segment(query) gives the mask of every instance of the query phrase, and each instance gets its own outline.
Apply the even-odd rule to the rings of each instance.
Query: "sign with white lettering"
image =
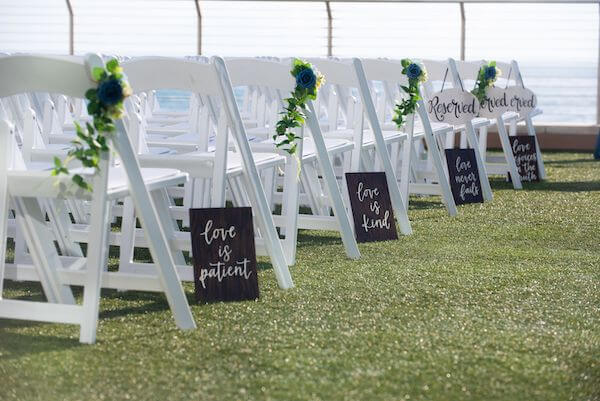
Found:
[[[250,300],[259,298],[259,290],[256,266],[256,254],[254,238],[252,212],[250,207],[238,207],[234,208],[216,208],[190,209],[190,221],[194,270],[195,293],[197,302],[230,301]]]
[[[398,239],[393,211],[386,176],[384,172],[367,172],[363,173],[347,173],[345,174],[353,217],[357,242],[365,242],[380,241]]]
[[[507,112],[511,110],[508,99],[507,92],[505,89],[497,87],[490,87],[486,89],[486,96],[480,106],[479,116],[488,118],[492,119]]]
[[[446,149],[445,151],[448,168],[451,190],[456,204],[479,203],[483,203],[482,189],[475,154],[473,149]]]
[[[432,121],[446,123],[452,125],[462,125],[478,116],[480,106],[476,97],[470,93],[457,88],[451,88],[434,94],[427,103],[427,111],[429,116]]]
[[[521,179],[521,181],[530,182],[534,181],[539,182],[540,181],[539,174],[539,168],[537,156],[535,137],[531,136],[512,136],[514,137],[509,137],[511,146]],[[509,181],[510,179],[510,173],[509,175]]]
[[[509,109],[511,111],[518,112],[522,116],[526,116],[530,114],[537,106],[537,98],[534,93],[530,90],[526,88],[518,86],[507,87],[506,92]]]

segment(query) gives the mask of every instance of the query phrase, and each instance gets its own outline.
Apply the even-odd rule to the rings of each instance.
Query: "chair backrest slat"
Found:
[[[227,58],[225,61],[230,78],[233,86],[263,86],[283,91],[285,93],[291,92],[294,88],[295,83],[290,73],[291,68],[289,62],[268,60],[253,58]]]
[[[129,82],[135,93],[145,92],[151,90],[170,89],[179,90],[208,95],[218,95],[219,91],[218,80],[212,63],[203,63],[191,60],[177,59],[162,57],[141,57],[126,61],[121,65],[128,76]]]
[[[80,57],[62,57],[27,55],[0,58],[0,98],[28,92],[38,92],[59,93],[73,97],[82,98],[87,90],[97,85],[91,78],[87,68],[83,68],[85,61]]]

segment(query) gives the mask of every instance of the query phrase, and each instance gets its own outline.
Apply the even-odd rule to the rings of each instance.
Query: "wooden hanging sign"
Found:
[[[540,182],[539,167],[537,156],[536,142],[534,136],[514,136],[509,138],[512,150],[521,180],[527,182]],[[510,179],[510,173],[509,175],[509,181]]]
[[[251,300],[259,298],[259,289],[256,265],[256,254],[254,238],[252,212],[250,207],[216,208],[190,209],[190,218],[196,300],[200,302],[231,301]]]
[[[526,88],[518,86],[507,87],[506,91],[507,99],[510,111],[518,112],[522,116],[527,116],[536,109],[537,105],[537,98],[535,94],[530,90]]]
[[[427,112],[431,120],[436,122],[445,123],[452,125],[462,125],[477,117],[480,107],[479,102],[473,94],[458,88],[450,88],[433,94],[427,104]]]
[[[492,119],[511,110],[509,103],[509,98],[506,89],[495,87],[486,88],[486,96],[480,106],[479,116]]]
[[[456,204],[479,203],[483,203],[482,189],[478,169],[475,153],[473,149],[456,149],[446,149],[445,152],[447,163],[452,194]]]
[[[355,229],[357,242],[366,242],[390,240],[398,239],[393,210],[386,177],[385,172],[363,172],[359,173],[345,173]]]

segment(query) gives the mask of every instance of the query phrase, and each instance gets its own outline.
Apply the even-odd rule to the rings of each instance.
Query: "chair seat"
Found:
[[[176,152],[166,147],[149,147],[148,151],[152,154],[160,155],[161,154],[176,154]]]
[[[434,133],[442,131],[448,130],[450,126],[448,124],[437,122],[432,121],[431,124]],[[387,122],[382,124],[382,130],[387,131],[393,131],[397,129],[396,123],[392,122]],[[424,129],[421,121],[415,119],[414,130],[415,135],[423,133]]]
[[[62,198],[73,197],[86,200],[91,200],[93,194],[78,187],[72,182],[70,175],[62,175],[55,177],[51,175],[51,166],[47,165],[47,169],[33,170],[13,170],[8,173],[8,186],[11,196]],[[141,172],[145,183],[149,191],[181,184],[187,182],[187,174],[175,169],[142,168]],[[120,166],[110,168],[107,192],[108,198],[113,199],[127,196],[129,192],[125,170]],[[89,183],[93,177],[93,169],[72,169],[71,173],[83,175]]]
[[[153,168],[171,168],[184,171],[194,177],[211,177],[216,155],[214,152],[204,152],[196,151],[180,154],[143,154],[138,156],[140,163],[143,167]],[[272,152],[252,152],[255,164],[259,169],[285,163],[285,157]],[[227,174],[241,173],[243,163],[240,153],[229,151],[227,155]]]
[[[354,147],[354,143],[348,140],[343,139],[329,138],[324,139],[326,150],[331,154],[336,154],[341,153],[352,150]],[[315,144],[313,138],[305,138],[303,145],[303,157],[309,157],[316,156],[317,152]]]
[[[251,152],[256,166],[260,169],[274,166],[285,163],[285,157],[280,155],[276,153]],[[228,152],[227,159],[227,173],[230,174],[238,172],[242,172],[243,162],[242,158],[240,153],[234,152]]]
[[[405,133],[393,130],[387,130],[382,132],[386,143],[387,144],[403,141],[407,138],[407,134]],[[353,129],[340,129],[342,130],[337,130],[325,132],[324,135],[329,138],[352,140],[354,135]],[[375,145],[375,139],[372,130],[365,130],[363,136],[363,147],[370,147]]]
[[[188,148],[197,149],[199,145],[200,139],[199,135],[195,133],[187,133],[179,135],[173,136],[167,136],[156,133],[154,134],[148,135],[147,142],[148,146],[159,147],[177,147],[179,148],[184,147]],[[213,141],[214,143],[214,138],[211,138]]]
[[[327,151],[330,155],[341,153],[352,150],[354,148],[354,144],[350,141],[345,139],[331,138],[325,138],[324,140]],[[278,151],[274,145],[275,141],[269,137],[270,138],[258,142],[255,137],[250,143],[254,150],[259,151],[265,151],[281,152],[281,154],[285,156],[284,151]],[[303,140],[303,160],[311,159],[317,157],[317,152],[314,140],[310,137],[305,137]]]

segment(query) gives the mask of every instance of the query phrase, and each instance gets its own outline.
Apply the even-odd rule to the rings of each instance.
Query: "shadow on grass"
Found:
[[[320,246],[335,245],[342,245],[342,241],[340,236],[338,232],[332,231],[327,231],[331,235],[324,235],[320,233],[310,230],[301,230],[298,235],[298,247]]]
[[[445,209],[445,205],[441,202],[441,197],[436,196],[436,198],[431,198],[411,197],[409,201],[409,210],[438,209]]]
[[[557,182],[524,183],[523,185],[525,190],[530,191],[537,191],[560,192],[573,192],[596,191],[600,191],[600,180],[598,181],[579,181]]]
[[[24,356],[30,356],[37,353],[43,353],[51,351],[60,351],[84,345],[79,343],[78,338],[69,338],[53,336],[40,335],[39,333],[31,334],[4,332],[0,330],[0,350],[2,354],[1,360],[19,359]]]
[[[599,162],[600,164],[600,160],[598,160],[594,159],[592,154],[590,152],[590,154],[589,158],[567,159],[569,160],[554,160],[544,161],[545,166],[546,165],[563,165],[567,166],[569,164],[585,163],[594,162]]]
[[[122,308],[106,310],[101,311],[99,315],[99,319],[113,319],[127,316],[138,315],[145,315],[154,313],[167,311],[170,309],[166,299],[162,300],[158,299],[154,302],[148,303],[143,303],[142,305],[132,306]],[[188,298],[188,302],[191,306],[195,302],[190,295],[186,293],[186,297]]]
[[[269,260],[269,262],[265,262],[257,261],[257,270],[261,271],[266,270],[270,270],[272,269],[272,265]]]

